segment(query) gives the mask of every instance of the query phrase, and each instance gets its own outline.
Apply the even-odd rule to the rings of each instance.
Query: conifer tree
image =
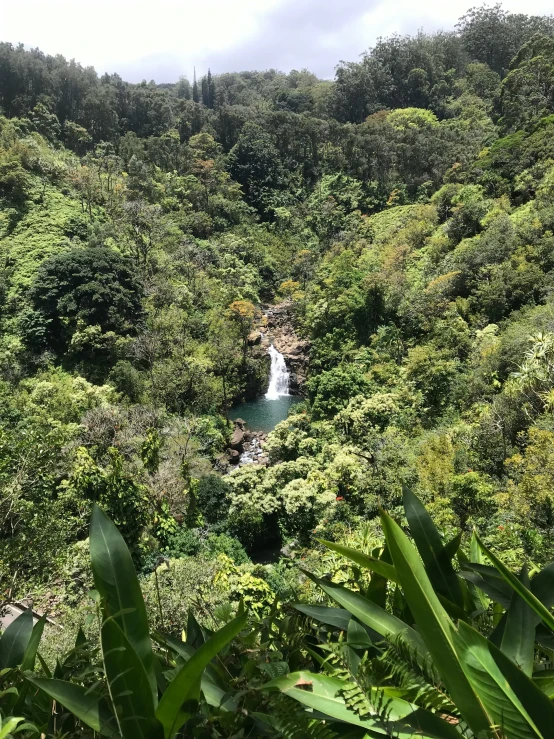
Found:
[[[192,95],[194,103],[199,103],[200,99],[197,81],[196,76],[196,71],[194,67],[193,88]]]

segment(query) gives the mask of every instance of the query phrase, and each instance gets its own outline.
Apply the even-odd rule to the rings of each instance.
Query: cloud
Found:
[[[279,0],[166,0],[21,0],[16,2],[0,0],[0,35],[3,40],[23,43],[29,47],[38,47],[51,54],[59,53],[95,67],[100,72],[116,72],[129,81],[152,80],[171,83],[183,74],[191,77],[195,65],[200,76],[208,70],[220,72],[276,68],[284,71],[307,68],[324,78],[332,78],[339,59],[355,60],[380,37],[396,32],[412,33],[423,27],[427,31],[452,28],[474,0],[429,0],[423,5],[412,0]],[[550,0],[504,0],[504,9],[516,12],[541,14],[550,12]]]

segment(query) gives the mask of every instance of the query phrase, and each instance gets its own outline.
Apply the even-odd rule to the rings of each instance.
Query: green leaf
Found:
[[[399,583],[398,575],[395,570],[394,566],[382,560],[336,543],[318,539],[317,541],[347,558],[359,565],[373,572],[379,577],[397,584]],[[466,619],[467,617],[462,607],[454,603],[440,593],[438,595],[440,601],[451,616],[457,619]],[[369,598],[369,594],[367,598],[380,605],[375,598]]]
[[[101,631],[101,643],[104,665],[111,701],[124,739],[163,739],[163,729],[155,714],[155,704],[148,678],[143,663],[124,633],[114,619],[109,619],[103,623]]]
[[[474,688],[479,694],[489,714],[496,725],[500,726],[507,739],[529,739],[534,736],[543,739],[551,737],[554,724],[554,705],[540,689],[506,656],[494,645],[477,631],[464,623],[459,626],[458,646],[460,657],[467,676]]]
[[[464,567],[472,566],[472,571],[462,570],[459,575],[487,595],[490,599],[508,609],[511,601],[511,590],[503,579],[498,576],[493,577],[478,571],[473,571],[474,566],[469,563],[465,563]],[[494,567],[489,569],[494,571]]]
[[[0,670],[8,668],[14,668],[22,663],[24,659],[26,650],[33,630],[33,616],[32,609],[27,609],[11,622],[2,635],[0,641]]]
[[[381,518],[386,540],[408,604],[424,642],[444,683],[463,716],[475,733],[486,731],[490,727],[491,723],[481,702],[466,677],[456,651],[456,630],[434,591],[418,553],[398,524],[386,513],[382,511]]]
[[[0,717],[0,739],[9,739],[10,736],[17,731],[18,725],[25,720],[23,717],[10,717],[5,720],[5,723],[2,723],[2,719]]]
[[[551,564],[542,569],[531,581],[530,588],[534,595],[548,608],[554,607],[554,563]]]
[[[348,624],[352,615],[347,610],[339,608],[335,608],[324,606],[316,606],[301,604],[294,604],[294,608],[300,612],[313,619],[324,624],[332,626],[344,631],[348,628]]]
[[[398,737],[414,739],[414,731],[409,722],[418,713],[428,713],[399,698],[386,695],[385,691],[378,688],[370,688],[369,704],[375,707],[375,716],[361,717],[347,706],[341,694],[350,685],[341,678],[302,671],[277,678],[261,687],[265,691],[277,689],[311,709],[335,720],[364,728],[369,732],[369,736]],[[423,732],[416,735],[423,739],[459,739],[459,733],[451,731],[447,723],[437,719],[440,724],[444,726],[444,732],[439,734]],[[418,719],[417,726],[423,723]],[[430,722],[434,721],[431,714]]]
[[[199,700],[202,673],[211,661],[245,626],[247,622],[247,613],[243,613],[214,634],[193,654],[172,680],[160,701],[156,714],[164,729],[165,739],[171,739],[187,720],[190,714],[186,705]]]
[[[83,686],[61,680],[45,678],[37,678],[28,676],[27,679],[31,684],[45,692],[48,696],[62,705],[82,722],[103,736],[112,737],[119,736],[118,726],[115,718],[99,694]]]
[[[373,645],[373,644],[367,633],[366,629],[355,620],[351,619],[348,625],[347,636],[347,645],[354,649],[370,649]]]
[[[525,674],[531,676],[533,668],[536,617],[534,612],[520,596],[514,591],[512,595],[510,606],[505,615],[505,622],[499,647],[503,653],[522,669]],[[520,576],[522,584],[529,587],[528,568],[524,567]]]
[[[533,674],[533,681],[535,685],[540,688],[542,692],[546,694],[549,699],[554,699],[554,670],[551,669],[539,671]]]
[[[102,598],[106,619],[112,616],[138,655],[144,666],[155,703],[157,699],[157,690],[152,649],[145,605],[131,556],[123,538],[111,520],[95,504],[92,514],[90,536],[90,553],[95,585]]]
[[[25,652],[21,667],[22,670],[33,670],[35,665],[36,657],[46,622],[46,617],[44,614],[34,626]]]
[[[531,591],[488,549],[481,540],[477,534],[476,536],[477,540],[482,551],[489,559],[500,573],[504,579],[512,588],[531,608],[550,629],[554,630],[554,617],[552,614]]]
[[[361,595],[342,586],[316,577],[307,572],[310,578],[328,595],[351,614],[378,634],[389,639],[401,638],[422,656],[426,656],[427,650],[420,635],[407,624]]]
[[[412,536],[427,571],[428,576],[436,591],[441,594],[459,608],[463,608],[463,596],[458,577],[452,565],[450,551],[443,543],[439,533],[429,514],[419,499],[404,485],[403,492],[403,499],[406,516]],[[454,551],[459,548],[459,544]]]
[[[236,710],[238,704],[234,697],[220,687],[218,674],[212,664],[208,664],[202,675],[201,682],[201,690],[208,704],[220,708],[225,711],[232,711]],[[183,642],[170,635],[158,633],[157,640],[161,645],[172,650],[186,661],[192,657],[196,650],[185,642]]]
[[[321,544],[334,551],[362,567],[378,574],[394,583],[398,583],[397,575],[395,571],[394,566],[382,560],[363,553],[355,549],[332,542],[321,539],[315,539]]]

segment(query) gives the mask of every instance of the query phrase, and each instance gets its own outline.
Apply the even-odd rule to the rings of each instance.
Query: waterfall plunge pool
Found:
[[[256,400],[243,403],[232,408],[229,414],[230,419],[233,420],[240,418],[246,422],[247,428],[251,431],[256,431],[267,433],[273,430],[276,425],[287,417],[290,408],[296,403],[304,399],[299,396],[285,395],[273,400],[263,397]]]
[[[298,396],[289,395],[289,383],[290,375],[283,356],[271,345],[268,351],[271,358],[270,376],[268,389],[264,397],[240,404],[231,409],[229,416],[232,421],[238,418],[245,420],[248,430],[267,433],[273,430],[278,423],[286,418],[292,405],[303,399]]]

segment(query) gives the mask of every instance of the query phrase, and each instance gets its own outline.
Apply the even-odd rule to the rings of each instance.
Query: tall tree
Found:
[[[195,103],[199,103],[200,102],[200,98],[197,80],[196,75],[196,71],[194,67],[193,85],[192,94],[192,98]]]

